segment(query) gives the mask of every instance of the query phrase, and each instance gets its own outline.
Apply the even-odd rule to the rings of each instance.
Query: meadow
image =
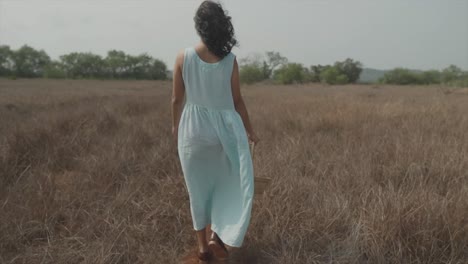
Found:
[[[254,128],[261,140],[257,147],[254,160],[255,175],[272,177],[272,186],[263,194],[255,197],[251,222],[243,247],[232,253],[231,263],[468,263],[468,90],[436,86],[359,85],[331,86],[318,84],[285,86],[264,83],[241,87]],[[171,81],[23,80],[0,79],[0,263],[172,263],[194,248],[196,242],[191,220],[188,197],[171,131],[170,103]]]

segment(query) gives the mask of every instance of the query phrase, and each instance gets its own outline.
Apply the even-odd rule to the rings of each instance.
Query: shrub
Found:
[[[456,87],[461,87],[468,88],[468,72],[466,73],[464,73],[459,79],[451,81],[449,84],[450,85]]]
[[[320,80],[325,83],[334,85],[335,84],[345,84],[349,82],[349,78],[336,67],[334,66],[329,66],[320,73]]]
[[[257,82],[259,82],[265,79],[264,69],[259,65],[255,63],[252,63],[241,66],[239,72],[240,78],[240,82],[242,83],[251,84]]]
[[[278,82],[283,84],[300,83],[304,82],[306,79],[306,70],[301,63],[289,63],[284,65],[280,68],[274,72],[274,79]]]
[[[44,78],[51,78],[62,79],[67,77],[67,75],[60,64],[60,63],[54,61],[50,63],[45,67],[43,75]]]
[[[463,73],[461,69],[458,67],[454,65],[450,65],[449,67],[445,68],[442,72],[442,79],[444,83],[449,83],[456,80],[460,79],[461,76],[462,78]]]
[[[408,70],[410,69],[400,68],[396,68],[386,73],[385,73],[384,77],[381,80],[382,83],[395,84],[401,85],[416,84],[420,84],[424,83],[421,75],[414,71]]]
[[[431,70],[429,71],[425,71],[421,73],[420,78],[422,83],[425,84],[438,84],[442,82],[442,76],[440,71],[435,70]]]
[[[335,62],[334,66],[339,72],[347,77],[346,79],[347,79],[346,83],[355,83],[359,78],[362,71],[362,63],[358,61],[355,61],[349,58],[342,62]],[[338,79],[340,79],[344,80],[345,78],[341,76],[338,76]]]
[[[157,59],[153,59],[153,61],[151,65],[151,71],[150,73],[151,79],[158,80],[166,80],[167,78],[167,67],[165,63],[161,60]]]
[[[321,81],[320,76],[322,72],[330,66],[316,65],[312,65],[311,67],[310,65],[309,75],[308,79],[312,82],[319,82]]]

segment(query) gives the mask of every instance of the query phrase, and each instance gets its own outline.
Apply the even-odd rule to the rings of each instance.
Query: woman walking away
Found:
[[[177,144],[179,157],[190,200],[190,207],[193,224],[197,237],[199,263],[208,263],[212,259],[227,259],[229,252],[228,247],[241,247],[250,221],[254,190],[254,176],[249,141],[254,144],[258,142],[249,120],[248,113],[240,92],[238,67],[236,56],[230,51],[237,43],[230,17],[225,12],[220,4],[210,1],[204,1],[199,7],[194,18],[196,30],[201,40],[196,46],[186,48],[178,53],[174,68],[172,104],[172,132]],[[211,224],[211,240],[207,244],[205,228]]]

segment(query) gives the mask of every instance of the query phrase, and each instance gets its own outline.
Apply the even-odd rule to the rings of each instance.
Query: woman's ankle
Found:
[[[198,247],[199,252],[208,252],[209,250],[209,248],[207,244],[206,247],[204,246],[199,247],[201,246]]]

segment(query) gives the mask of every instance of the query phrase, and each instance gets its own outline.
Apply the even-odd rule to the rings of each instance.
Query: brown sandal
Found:
[[[228,259],[229,253],[225,245],[214,231],[212,234],[212,236],[208,244],[209,247],[214,254],[216,258],[220,260],[224,260]]]

